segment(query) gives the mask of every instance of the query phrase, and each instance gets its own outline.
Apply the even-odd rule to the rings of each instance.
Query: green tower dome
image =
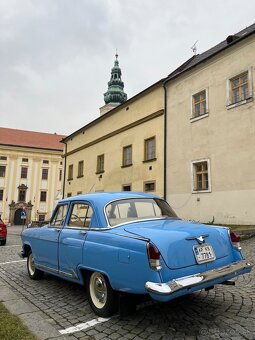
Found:
[[[118,56],[117,52],[115,56],[117,58],[114,62],[114,66],[111,71],[111,78],[109,82],[108,83],[108,91],[104,94],[104,98],[105,104],[111,104],[109,103],[117,104],[121,104],[127,100],[127,95],[124,91],[124,83],[121,79],[121,70],[119,66]]]

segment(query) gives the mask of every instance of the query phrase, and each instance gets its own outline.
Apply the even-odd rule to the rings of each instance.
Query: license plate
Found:
[[[197,263],[199,263],[199,264],[208,262],[212,261],[216,259],[212,246],[207,244],[202,244],[204,245],[194,246],[193,249],[196,259]]]

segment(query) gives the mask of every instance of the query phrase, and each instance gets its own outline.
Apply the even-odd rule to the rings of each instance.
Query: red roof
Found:
[[[59,142],[66,136],[61,135],[29,131],[14,129],[0,127],[0,144],[5,145],[17,146],[24,147],[28,147],[46,149],[59,150],[63,150],[64,144]]]

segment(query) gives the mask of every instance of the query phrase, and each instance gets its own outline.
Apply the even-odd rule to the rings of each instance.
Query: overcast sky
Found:
[[[167,75],[192,55],[191,47],[198,39],[197,52],[201,53],[223,40],[229,35],[239,31],[255,22],[255,0],[249,0],[87,0],[0,0],[0,126],[5,127],[62,134],[70,134],[99,116],[99,107],[104,106],[103,93],[107,91],[107,84],[114,61],[115,51],[118,47],[119,60],[126,92],[129,98]]]

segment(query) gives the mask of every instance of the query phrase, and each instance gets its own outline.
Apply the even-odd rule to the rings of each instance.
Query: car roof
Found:
[[[159,198],[158,196],[141,192],[94,192],[96,193],[82,194],[66,198],[63,199],[58,202],[62,202],[61,203],[80,200],[83,201],[83,200],[92,202],[95,204],[105,205],[107,203],[111,201],[122,199],[135,198]]]

